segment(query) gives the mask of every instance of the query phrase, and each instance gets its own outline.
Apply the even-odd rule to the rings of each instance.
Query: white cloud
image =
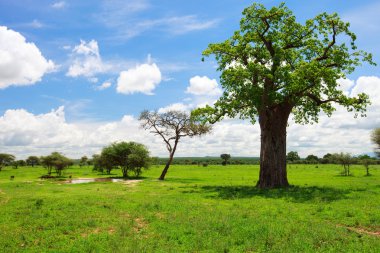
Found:
[[[350,93],[350,89],[354,86],[355,82],[354,81],[349,79],[344,79],[342,78],[337,80],[338,85],[338,89],[339,89],[345,93],[345,95],[349,95]]]
[[[110,65],[103,62],[100,55],[97,41],[93,40],[88,42],[81,40],[79,45],[76,45],[72,51],[73,55],[73,61],[66,75],[72,77],[76,77],[83,76],[89,78],[94,76],[94,75],[108,71],[111,67]]]
[[[201,77],[199,76],[195,76],[190,79],[190,86],[187,87],[186,92],[191,94],[198,95],[218,96],[222,94],[222,90],[218,87],[218,83],[215,79],[211,79],[206,76]]]
[[[149,64],[145,64],[139,65],[126,71],[122,71],[119,76],[117,80],[117,92],[123,94],[144,93],[142,94],[152,95],[155,88],[161,82],[162,78],[161,71],[155,63]]]
[[[26,42],[26,39],[19,33],[4,26],[0,26],[0,89],[6,88],[10,86],[15,86],[32,85],[41,80],[44,74],[54,70],[55,66],[53,62],[44,58],[41,52],[35,44],[30,42]]]
[[[189,112],[189,111],[192,107],[192,105],[189,105],[181,103],[174,103],[162,108],[159,108],[158,113],[165,113],[171,111],[184,111]]]
[[[380,110],[380,78],[376,76],[361,76],[363,77],[359,77],[354,88],[353,88],[351,93],[354,97],[355,96],[360,93],[365,93],[369,95],[371,101],[373,106],[379,106],[378,110],[379,108]]]
[[[61,107],[45,114],[35,115],[23,109],[15,110],[7,110],[4,115],[0,117],[0,144],[3,152],[15,154],[19,158],[24,158],[30,155],[45,155],[54,151],[61,152],[73,158],[78,158],[84,155],[90,155],[100,152],[102,147],[116,141],[134,141],[142,143],[146,145],[154,156],[168,156],[162,139],[144,130],[140,126],[140,122],[134,117],[130,115],[125,115],[120,121],[93,123],[68,123],[65,118],[65,107]],[[242,122],[230,122],[226,121],[215,125],[213,134],[198,138],[184,138],[179,145],[176,156],[191,156],[218,155],[223,152],[227,152],[238,155],[257,155],[259,133],[254,129],[258,127]]]
[[[136,118],[130,115],[126,115],[119,120],[110,122],[91,122],[69,123],[65,118],[65,112],[68,108],[60,107],[47,113],[36,115],[22,109],[16,110],[7,110],[0,118],[0,144],[2,152],[15,154],[19,158],[24,158],[30,155],[43,155],[56,151],[62,152],[70,157],[75,158],[100,152],[102,147],[114,141],[135,141],[145,144],[154,156],[168,156],[161,138],[141,129],[139,122]],[[354,119],[352,113],[347,113],[343,108],[339,108],[337,112],[331,118],[321,115],[319,124],[309,125],[298,125],[291,122],[287,132],[288,140],[288,151],[294,150],[304,157],[309,154],[321,156],[327,153],[338,152],[342,151],[357,154],[372,152],[373,147],[370,141],[370,132],[374,127],[380,125],[380,113],[379,106],[370,106],[367,118]],[[222,153],[229,153],[235,156],[259,156],[260,150],[260,129],[258,124],[252,126],[248,121],[233,120],[229,119],[215,124],[211,134],[200,137],[182,139],[178,147],[176,156],[205,156],[210,155],[217,156]],[[174,109],[186,109],[187,105],[179,103],[166,107]],[[358,80],[357,85],[365,83]]]
[[[50,6],[53,8],[56,9],[62,9],[66,7],[67,5],[65,1],[59,1],[54,3]]]
[[[108,81],[104,82],[103,83],[103,84],[95,88],[98,90],[104,90],[111,87],[112,83]]]

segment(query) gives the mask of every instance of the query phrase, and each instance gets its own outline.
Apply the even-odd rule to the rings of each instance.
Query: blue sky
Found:
[[[171,108],[188,110],[196,106],[214,101],[220,93],[219,76],[212,58],[201,61],[201,53],[209,43],[225,41],[238,27],[242,10],[253,2],[238,0],[201,1],[155,1],[151,0],[65,1],[38,0],[12,1],[0,0],[0,50],[5,54],[0,61],[0,146],[3,152],[10,152],[22,157],[32,153],[40,155],[57,150],[72,156],[90,155],[111,141],[134,140],[142,142],[150,148],[153,155],[166,155],[160,140],[141,132],[135,119],[142,110],[148,110]],[[356,154],[373,152],[368,136],[370,129],[380,125],[377,101],[369,110],[370,119],[352,120],[353,115],[337,111],[337,119],[322,119],[318,126],[290,126],[289,133],[288,150],[295,150],[305,155],[311,153],[321,155],[330,151],[344,151]],[[359,48],[373,53],[375,62],[380,63],[380,3],[376,1],[294,1],[285,1],[301,22],[322,12],[336,12],[345,20],[350,22],[352,29],[357,35]],[[181,155],[218,155],[222,152],[228,152],[234,155],[258,155],[258,128],[247,123],[230,120],[219,124],[212,135],[201,140],[202,146],[201,150],[196,139],[186,141],[179,153]],[[344,82],[347,92],[370,91],[375,100],[380,99],[378,95],[380,82],[378,67],[365,65],[360,67]],[[317,131],[324,135],[329,134],[337,136],[353,135],[355,140],[346,140],[339,149],[327,140],[313,140]],[[281,1],[260,1],[268,7],[278,5]],[[292,128],[297,129],[298,136],[291,133]],[[244,138],[249,132],[252,139]]]

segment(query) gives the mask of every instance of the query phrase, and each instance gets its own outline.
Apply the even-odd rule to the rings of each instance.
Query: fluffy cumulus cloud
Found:
[[[135,141],[145,144],[150,150],[152,155],[159,156],[167,156],[167,152],[164,144],[160,138],[142,129],[139,122],[135,117],[128,115],[117,121],[102,123],[68,123],[65,118],[65,107],[61,107],[48,113],[36,115],[22,109],[16,110],[8,110],[0,118],[0,142],[3,152],[15,154],[19,158],[24,158],[30,155],[45,155],[54,151],[61,152],[73,158],[77,158],[83,155],[90,155],[100,152],[102,147],[116,141]],[[240,122],[230,122],[226,121],[215,125],[213,133],[199,138],[184,138],[179,145],[177,153],[178,156],[190,156],[219,155],[219,153],[226,152],[236,155],[257,155],[258,142],[259,134],[257,126],[253,126],[248,123]]]
[[[135,67],[121,72],[117,80],[117,93],[127,94],[142,93],[148,95],[152,95],[154,90],[162,80],[162,75],[160,70],[155,63],[145,63],[147,64],[138,65]]]
[[[89,78],[94,77],[96,74],[103,73],[109,70],[110,66],[102,61],[99,51],[99,47],[97,41],[93,40],[88,42],[81,40],[79,45],[76,45],[72,51],[72,63],[70,66],[66,75],[72,77],[76,77],[83,76]]]
[[[322,155],[328,152],[348,152],[354,154],[358,154],[369,153],[373,151],[373,145],[370,140],[370,133],[372,129],[380,126],[380,78],[376,76],[362,76],[356,80],[340,80],[341,89],[350,96],[355,96],[360,93],[365,93],[369,95],[372,104],[367,109],[366,117],[360,117],[354,118],[354,113],[347,112],[347,110],[339,106],[334,114],[330,118],[325,115],[321,114],[320,119],[318,124],[310,125],[297,125],[291,122],[288,132],[288,149],[297,151],[304,156],[313,153],[317,155]]]
[[[67,122],[65,118],[65,107],[61,107],[48,113],[36,115],[22,109],[6,111],[0,118],[0,144],[3,152],[15,154],[18,158],[23,158],[29,155],[43,155],[54,151],[58,151],[75,158],[85,155],[89,156],[100,151],[103,146],[115,141],[135,141],[145,144],[154,156],[166,156],[167,152],[161,139],[140,128],[139,122],[134,116],[126,115],[119,120],[111,122],[87,123],[89,122],[73,123]],[[348,152],[354,155],[373,152],[373,146],[370,140],[370,131],[380,125],[380,78],[375,76],[357,78],[351,88],[350,96],[363,92],[368,93],[373,103],[369,106],[366,118],[354,118],[352,113],[348,112],[340,106],[331,118],[321,114],[319,124],[307,125],[298,125],[291,121],[287,130],[287,139],[288,151],[294,150],[304,157],[310,154],[321,156],[327,153],[338,152]],[[260,130],[258,124],[252,125],[246,121],[227,119],[214,125],[212,133],[205,136],[192,138],[184,138],[179,145],[176,156],[217,156],[222,153],[229,153],[235,156],[259,156],[260,150]],[[179,110],[189,110],[191,105],[180,103],[176,103],[161,109],[160,113],[172,109]]]
[[[171,111],[184,111],[189,112],[189,111],[192,107],[192,105],[190,105],[182,103],[173,103],[175,104],[171,104],[165,107],[160,108],[158,111],[158,113],[165,113]]]
[[[21,34],[4,26],[0,26],[0,89],[3,89],[13,85],[14,86],[32,85],[41,80],[44,75],[49,72],[54,70],[55,66],[51,60],[47,60],[42,54],[38,47],[33,43],[25,41],[27,40]]]
[[[186,92],[191,94],[198,95],[217,96],[222,94],[222,92],[218,85],[217,81],[215,79],[211,79],[206,76],[200,77],[202,76],[194,76],[189,80],[190,85],[187,87]]]
[[[380,78],[376,76],[361,76],[363,77],[359,77],[354,88],[353,88],[351,93],[355,96],[360,93],[365,93],[369,95],[371,101],[373,106],[380,107]]]

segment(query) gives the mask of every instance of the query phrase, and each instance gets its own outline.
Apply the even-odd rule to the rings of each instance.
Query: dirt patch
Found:
[[[373,236],[380,237],[380,232],[379,230],[375,231],[368,230],[367,228],[359,227],[351,227],[339,224],[336,226],[346,228],[347,230],[360,234],[372,235]]]
[[[133,221],[135,221],[133,228],[134,232],[139,233],[145,228],[149,225],[148,224],[143,218],[137,218]]]

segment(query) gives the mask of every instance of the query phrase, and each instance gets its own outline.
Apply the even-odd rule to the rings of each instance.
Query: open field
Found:
[[[258,177],[258,166],[251,165],[227,166],[211,165],[207,167],[175,165],[171,167],[165,181],[156,180],[163,166],[155,167],[143,174],[142,181],[126,184],[122,182],[99,182],[83,184],[67,184],[61,181],[43,180],[37,178],[46,172],[42,167],[13,169],[9,167],[0,172],[0,252],[223,252],[380,252],[380,165],[373,166],[371,170],[372,176],[366,177],[364,167],[357,165],[353,167],[351,177],[339,176],[341,165],[290,165],[288,176],[293,187],[288,189],[268,190],[258,190],[253,186]],[[90,168],[76,167],[65,171],[65,176],[76,178],[110,177],[93,173]],[[114,171],[116,177],[122,174],[118,171]],[[14,181],[9,180],[11,175],[15,176]]]

